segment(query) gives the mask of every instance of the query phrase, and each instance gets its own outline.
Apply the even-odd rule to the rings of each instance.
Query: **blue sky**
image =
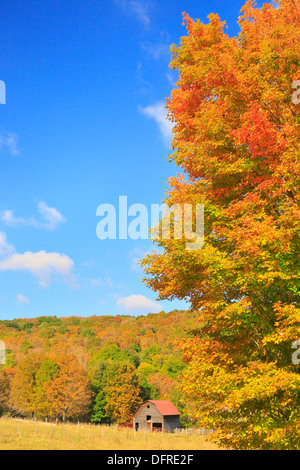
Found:
[[[127,196],[129,204],[141,203],[149,207],[161,203],[166,187],[166,179],[178,171],[173,164],[167,163],[172,128],[165,119],[164,102],[174,85],[176,74],[168,68],[170,43],[178,43],[186,32],[182,24],[182,12],[206,22],[209,12],[216,12],[228,23],[230,36],[238,33],[236,21],[244,1],[148,0],[52,0],[12,0],[1,2],[0,9],[1,46],[0,51],[0,79],[6,83],[6,104],[0,107],[0,319],[22,318],[44,315],[70,316],[141,314],[188,307],[184,302],[155,302],[156,296],[141,282],[142,272],[136,261],[152,248],[151,240],[99,240],[96,235],[96,208],[103,203],[118,205],[119,196]]]

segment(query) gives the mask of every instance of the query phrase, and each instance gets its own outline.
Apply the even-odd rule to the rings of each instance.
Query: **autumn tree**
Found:
[[[51,413],[51,406],[47,394],[47,389],[48,385],[55,377],[57,373],[57,367],[53,359],[41,354],[34,353],[26,356],[19,363],[11,383],[9,406],[13,413],[25,415],[30,414],[33,416],[37,414],[41,416],[49,416]]]
[[[150,376],[156,372],[156,368],[153,365],[146,362],[142,362],[137,370],[137,373],[139,377],[141,390],[141,396],[143,401],[145,401],[151,399],[158,399],[159,397],[158,393],[157,388],[156,386],[149,383],[148,378]]]
[[[7,411],[10,389],[10,384],[9,375],[5,369],[3,367],[2,371],[0,368],[0,417],[4,411]]]
[[[173,46],[171,67],[179,72],[178,82],[167,105],[170,118],[174,123],[173,153],[170,157],[185,173],[170,179],[165,204],[205,204],[205,243],[202,249],[186,250],[186,239],[158,239],[159,251],[143,259],[147,285],[159,293],[159,299],[186,299],[199,314],[199,328],[196,335],[180,344],[189,365],[182,379],[182,392],[193,401],[193,412],[199,424],[216,430],[215,437],[227,447],[249,449],[300,449],[300,369],[292,361],[292,342],[300,338],[300,293],[299,278],[300,230],[299,191],[300,157],[300,106],[292,102],[293,82],[300,79],[300,0],[279,0],[278,5],[264,4],[260,10],[250,1],[246,3],[239,19],[240,33],[238,37],[230,37],[224,33],[225,25],[216,14],[210,14],[207,25],[183,15],[188,35],[182,38],[180,47]],[[195,213],[192,221],[196,230]]]
[[[141,401],[139,380],[134,368],[129,362],[114,362],[110,364],[105,373],[103,390],[106,402],[105,409],[107,417],[113,422],[117,422],[119,424],[127,425],[132,423],[132,415]]]
[[[87,375],[74,356],[63,354],[57,357],[33,353],[27,355],[24,359],[19,362],[14,378],[12,379],[9,403],[10,408],[15,414],[30,415],[37,415],[42,417],[57,418],[63,420],[67,418],[76,418],[84,416],[89,412],[91,400],[91,392]]]
[[[80,364],[75,356],[64,354],[56,358],[57,372],[55,379],[48,384],[47,391],[47,397],[51,406],[51,415],[64,421],[68,418],[70,419],[86,417],[90,411],[92,396],[89,380],[86,372]]]

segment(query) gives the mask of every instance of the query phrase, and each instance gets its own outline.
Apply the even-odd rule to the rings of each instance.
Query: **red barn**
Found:
[[[140,430],[147,431],[174,432],[175,428],[180,428],[180,413],[171,402],[164,400],[147,400],[138,407],[133,416],[133,426],[136,431]]]

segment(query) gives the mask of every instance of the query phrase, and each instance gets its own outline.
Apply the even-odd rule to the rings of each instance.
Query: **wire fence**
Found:
[[[119,430],[127,431],[142,432],[140,431],[135,431],[132,426],[127,425],[109,424],[105,424],[86,422],[82,422],[78,421],[76,422],[67,420],[63,422],[58,420],[52,421],[48,421],[47,419],[40,421],[35,417],[31,419],[25,418],[7,418],[12,420],[18,423],[34,423],[38,426],[39,424],[43,425],[47,425],[52,427],[59,426],[67,426],[65,425],[76,427],[77,435],[81,429],[86,428],[92,429],[93,428],[100,428],[103,434],[106,428],[114,431]],[[166,434],[167,434],[192,435],[202,435],[200,436],[210,435],[214,433],[214,429],[200,428],[176,428],[172,431],[161,431]],[[151,431],[142,431],[147,433]]]

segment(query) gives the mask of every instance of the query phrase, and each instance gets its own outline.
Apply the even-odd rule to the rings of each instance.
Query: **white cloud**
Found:
[[[6,234],[2,232],[0,232],[0,258],[7,256],[13,253],[15,250],[13,246],[8,244],[6,237]]]
[[[146,116],[156,121],[157,125],[165,143],[169,144],[172,137],[172,130],[174,125],[171,121],[167,119],[167,111],[163,102],[159,102],[144,108],[139,107],[140,112],[141,112]]]
[[[27,220],[19,217],[15,217],[11,210],[0,211],[0,220],[10,227],[14,227],[22,225],[26,225],[31,226],[37,228],[41,228],[46,229],[52,231],[56,229],[61,223],[65,222],[65,218],[61,215],[57,209],[53,207],[49,207],[46,203],[40,202],[38,205],[38,210],[41,216],[41,220],[36,220],[35,218],[31,218]]]
[[[0,153],[7,151],[10,155],[14,156],[18,154],[19,153],[18,146],[18,139],[19,139],[17,134],[5,131],[1,131],[0,134]]]
[[[114,3],[123,10],[125,14],[130,14],[132,15],[145,26],[149,26],[150,22],[149,9],[150,3],[142,0],[113,0]]]
[[[30,303],[29,298],[25,296],[22,294],[18,294],[16,297],[16,303],[19,305],[29,304]]]
[[[70,258],[64,254],[53,252],[48,253],[44,251],[34,252],[28,251],[22,254],[17,253],[14,247],[7,243],[5,234],[0,232],[0,271],[26,271],[30,273],[38,279],[40,285],[46,287],[50,284],[52,280],[60,276],[69,284],[74,287],[76,286],[75,278],[72,272],[74,264]]]
[[[10,210],[5,210],[7,211],[0,212],[0,215],[1,221],[5,223],[6,225],[11,227],[25,224],[27,223],[25,219],[21,218],[15,217],[12,211]]]
[[[41,223],[41,226],[48,229],[49,230],[54,230],[58,227],[57,226],[66,221],[65,220],[64,217],[60,214],[56,208],[47,206],[44,202],[40,202],[38,206],[38,209],[42,217],[45,221],[44,223]]]
[[[130,313],[157,313],[163,309],[162,305],[149,299],[142,295],[132,295],[128,297],[121,298],[117,301],[117,305],[121,307],[125,312]]]

